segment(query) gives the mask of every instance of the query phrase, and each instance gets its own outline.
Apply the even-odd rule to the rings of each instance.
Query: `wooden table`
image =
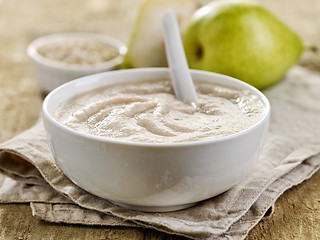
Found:
[[[0,142],[5,141],[31,126],[36,120],[40,110],[42,99],[30,62],[26,54],[26,48],[30,41],[37,37],[56,32],[82,31],[109,34],[126,42],[131,32],[134,17],[139,5],[140,0],[45,0],[0,0]],[[104,227],[58,224],[51,224],[32,217],[30,207],[26,204],[0,204],[0,239],[184,239],[147,229]],[[248,239],[320,239],[320,171],[310,179],[284,193],[275,204],[275,212],[271,217],[260,222],[248,235]],[[304,1],[296,0],[263,0],[261,2],[301,35],[306,45],[313,46],[320,48],[320,0],[308,0]],[[307,51],[301,59],[300,64],[316,71],[320,71],[320,53]],[[0,185],[3,180],[0,174]]]

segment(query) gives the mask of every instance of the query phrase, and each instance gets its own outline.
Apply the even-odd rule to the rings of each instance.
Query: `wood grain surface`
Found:
[[[38,117],[42,101],[41,92],[36,81],[30,61],[26,54],[26,48],[31,41],[40,36],[57,32],[68,32],[72,31],[95,32],[112,35],[126,42],[129,37],[136,12],[139,6],[140,0],[0,0],[0,142],[5,141],[33,125]],[[32,216],[30,207],[26,204],[0,204],[0,239],[140,239],[185,239],[148,229],[106,227],[102,227],[46,223]],[[275,204],[275,211],[272,216],[262,221],[250,231],[247,239],[320,239],[320,171],[310,179],[284,193]],[[299,64],[320,72],[320,55],[316,50],[320,48],[320,0],[314,0],[266,0],[260,2],[301,35],[305,44],[309,49],[304,53]],[[3,179],[0,174],[0,185]]]

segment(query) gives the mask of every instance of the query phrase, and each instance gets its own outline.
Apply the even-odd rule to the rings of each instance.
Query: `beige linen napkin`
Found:
[[[188,209],[165,213],[147,213],[125,209],[114,205],[108,201],[90,194],[73,184],[60,170],[56,165],[46,142],[44,129],[40,120],[35,126],[12,139],[0,145],[0,168],[2,173],[10,177],[5,179],[0,188],[0,202],[31,202],[33,215],[48,221],[71,223],[114,226],[131,226],[152,228],[165,232],[184,236],[196,239],[244,239],[249,230],[253,227],[267,214],[272,213],[272,207],[277,198],[286,190],[312,176],[320,168],[320,75],[297,66],[289,71],[285,79],[273,87],[264,92],[270,101],[272,109],[270,128],[265,146],[254,168],[240,183],[228,191],[211,199],[202,202]]]

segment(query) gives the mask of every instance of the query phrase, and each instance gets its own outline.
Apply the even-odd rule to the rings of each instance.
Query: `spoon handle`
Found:
[[[180,35],[178,23],[174,13],[172,10],[167,10],[164,15],[163,20],[163,27],[165,39],[165,45],[167,58],[170,69],[171,77],[173,82],[173,86],[177,99],[186,102],[193,103],[197,103],[198,100],[194,86],[189,69]]]

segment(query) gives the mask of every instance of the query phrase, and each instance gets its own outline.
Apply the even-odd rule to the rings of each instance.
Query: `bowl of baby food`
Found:
[[[141,68],[139,69],[119,70],[87,76],[70,82],[57,88],[47,95],[43,104],[43,120],[49,144],[56,162],[68,178],[80,187],[91,193],[121,206],[137,210],[153,212],[162,212],[183,209],[228,190],[244,178],[252,168],[260,153],[267,133],[270,113],[270,106],[266,97],[259,91],[246,83],[230,77],[206,71],[190,70],[196,89],[199,100],[196,104],[183,103],[175,98],[168,68]]]
[[[106,35],[93,33],[56,33],[58,34],[47,35],[36,39],[29,44],[27,52],[33,63],[35,69],[35,73],[39,84],[42,90],[46,92],[50,92],[57,87],[71,80],[88,75],[115,69],[122,62],[122,58],[126,51],[126,47],[123,42],[115,38]]]

